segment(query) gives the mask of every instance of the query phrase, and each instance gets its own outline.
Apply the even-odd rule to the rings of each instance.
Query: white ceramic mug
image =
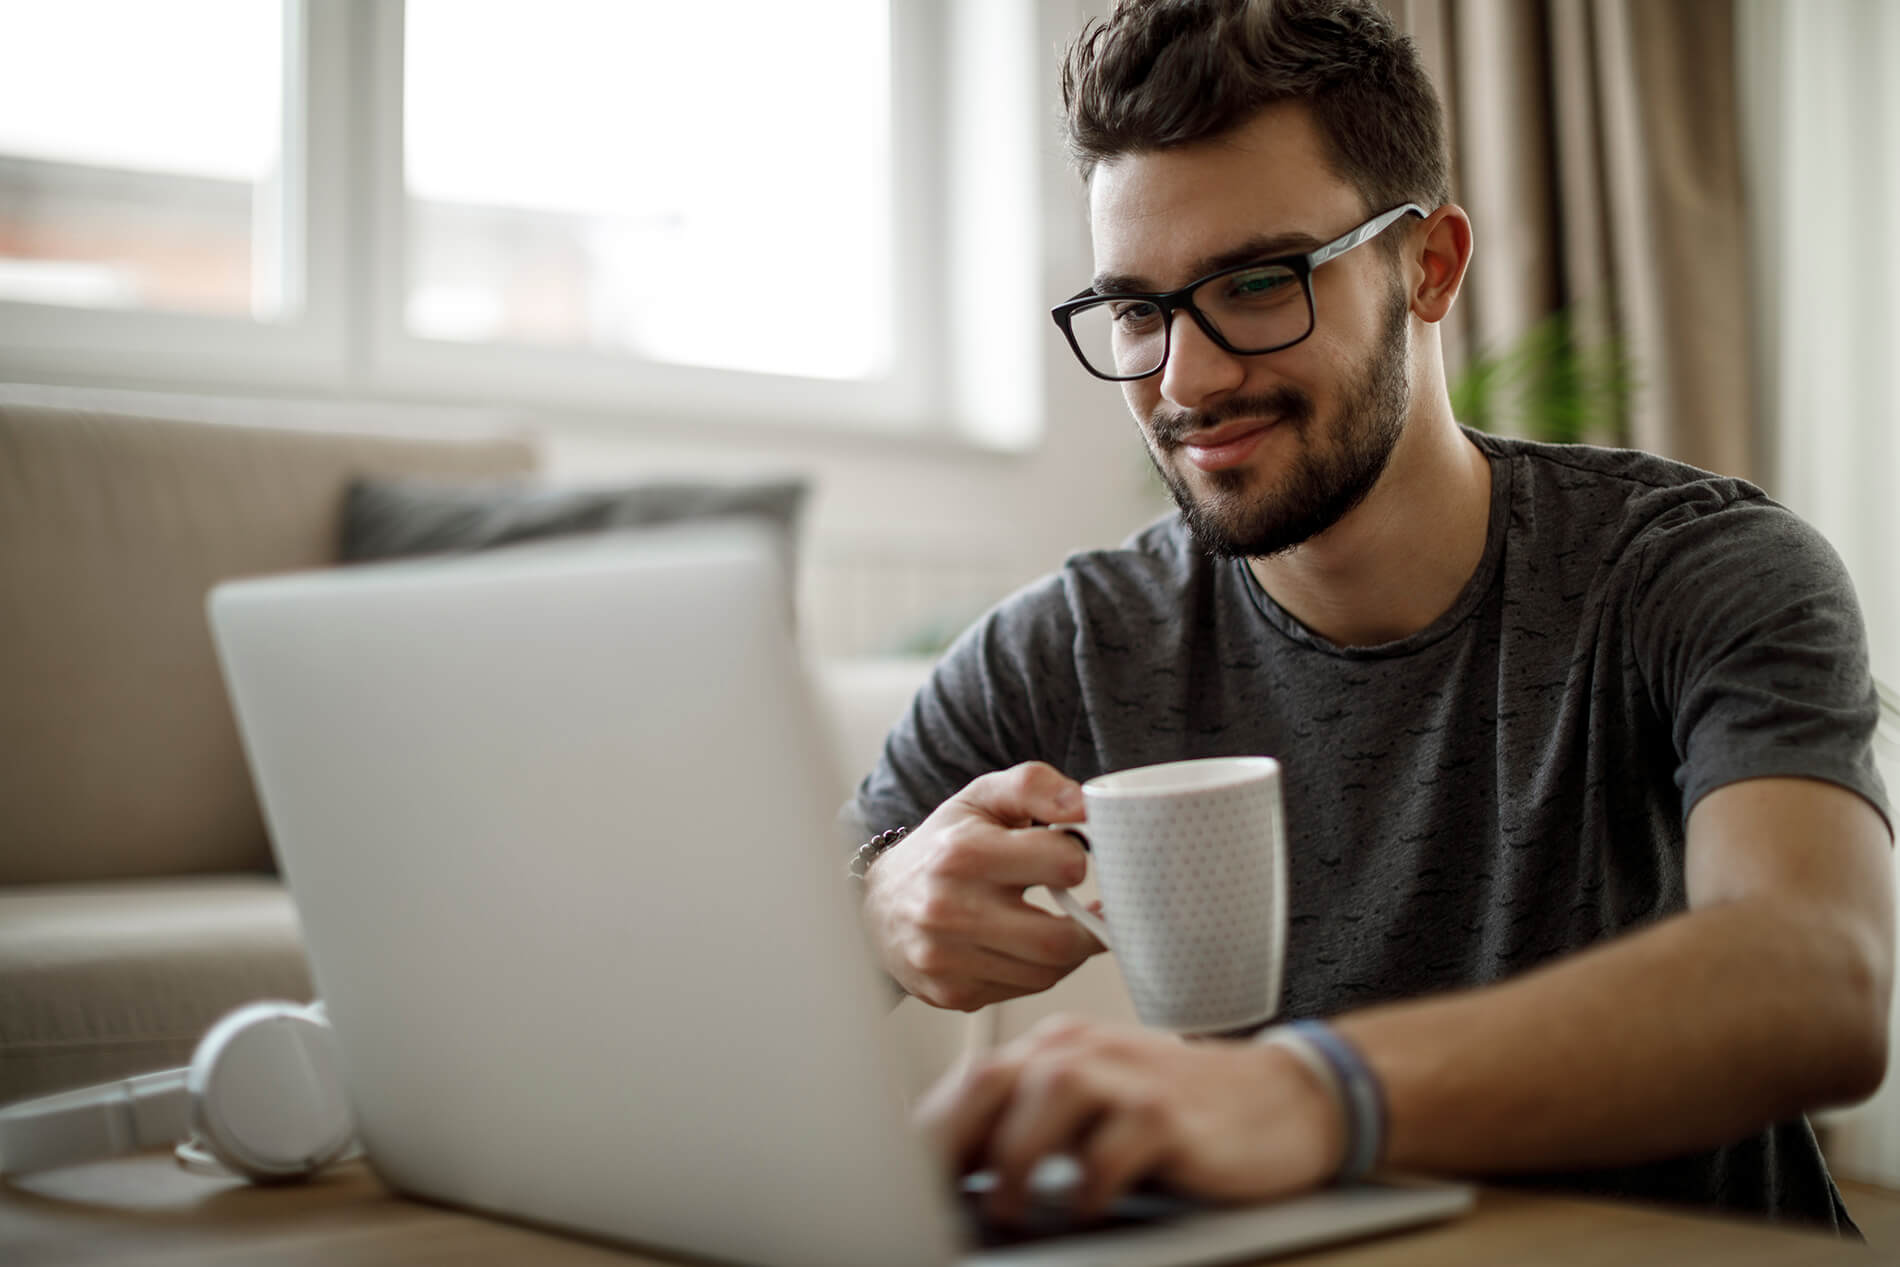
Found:
[[[1266,1023],[1279,1009],[1286,937],[1286,859],[1280,765],[1270,757],[1238,756],[1171,762],[1102,775],[1083,784],[1088,821],[1054,826],[1079,837],[1090,850],[1107,919],[1095,916],[1065,889],[1049,890],[1063,908],[1114,952],[1138,1015],[1146,1025],[1189,1034],[1221,1033]]]

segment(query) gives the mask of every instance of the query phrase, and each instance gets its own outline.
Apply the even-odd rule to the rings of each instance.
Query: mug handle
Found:
[[[1068,889],[1047,885],[1047,891],[1071,918],[1082,925],[1112,952],[1114,948],[1106,922],[1076,899]],[[1065,832],[1078,839],[1086,850],[1091,848],[1084,829],[1086,825],[1078,823],[1050,824],[1048,830]]]

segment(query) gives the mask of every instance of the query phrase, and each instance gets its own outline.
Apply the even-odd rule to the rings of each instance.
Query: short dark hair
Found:
[[[1410,201],[1431,209],[1450,201],[1444,122],[1439,100],[1413,44],[1372,0],[1122,0],[1107,19],[1087,24],[1063,58],[1061,84],[1069,150],[1086,180],[1097,164],[1128,154],[1186,145],[1227,134],[1272,104],[1295,100],[1308,106],[1336,171],[1362,194],[1370,214]]]

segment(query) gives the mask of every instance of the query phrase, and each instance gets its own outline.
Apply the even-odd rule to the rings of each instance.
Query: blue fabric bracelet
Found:
[[[1331,1075],[1345,1113],[1347,1132],[1346,1154],[1336,1178],[1341,1182],[1352,1182],[1364,1178],[1376,1168],[1383,1156],[1387,1127],[1387,1114],[1382,1084],[1355,1047],[1324,1022],[1306,1019],[1276,1029],[1262,1039],[1278,1038],[1318,1055]]]

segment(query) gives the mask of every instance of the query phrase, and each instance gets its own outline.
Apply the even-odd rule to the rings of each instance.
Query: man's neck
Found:
[[[1487,457],[1458,429],[1447,408],[1411,418],[1379,482],[1359,505],[1325,533],[1282,555],[1247,560],[1255,577],[1273,600],[1313,632],[1339,646],[1369,646],[1395,641],[1423,630],[1453,605],[1483,558],[1489,523],[1491,472]]]

